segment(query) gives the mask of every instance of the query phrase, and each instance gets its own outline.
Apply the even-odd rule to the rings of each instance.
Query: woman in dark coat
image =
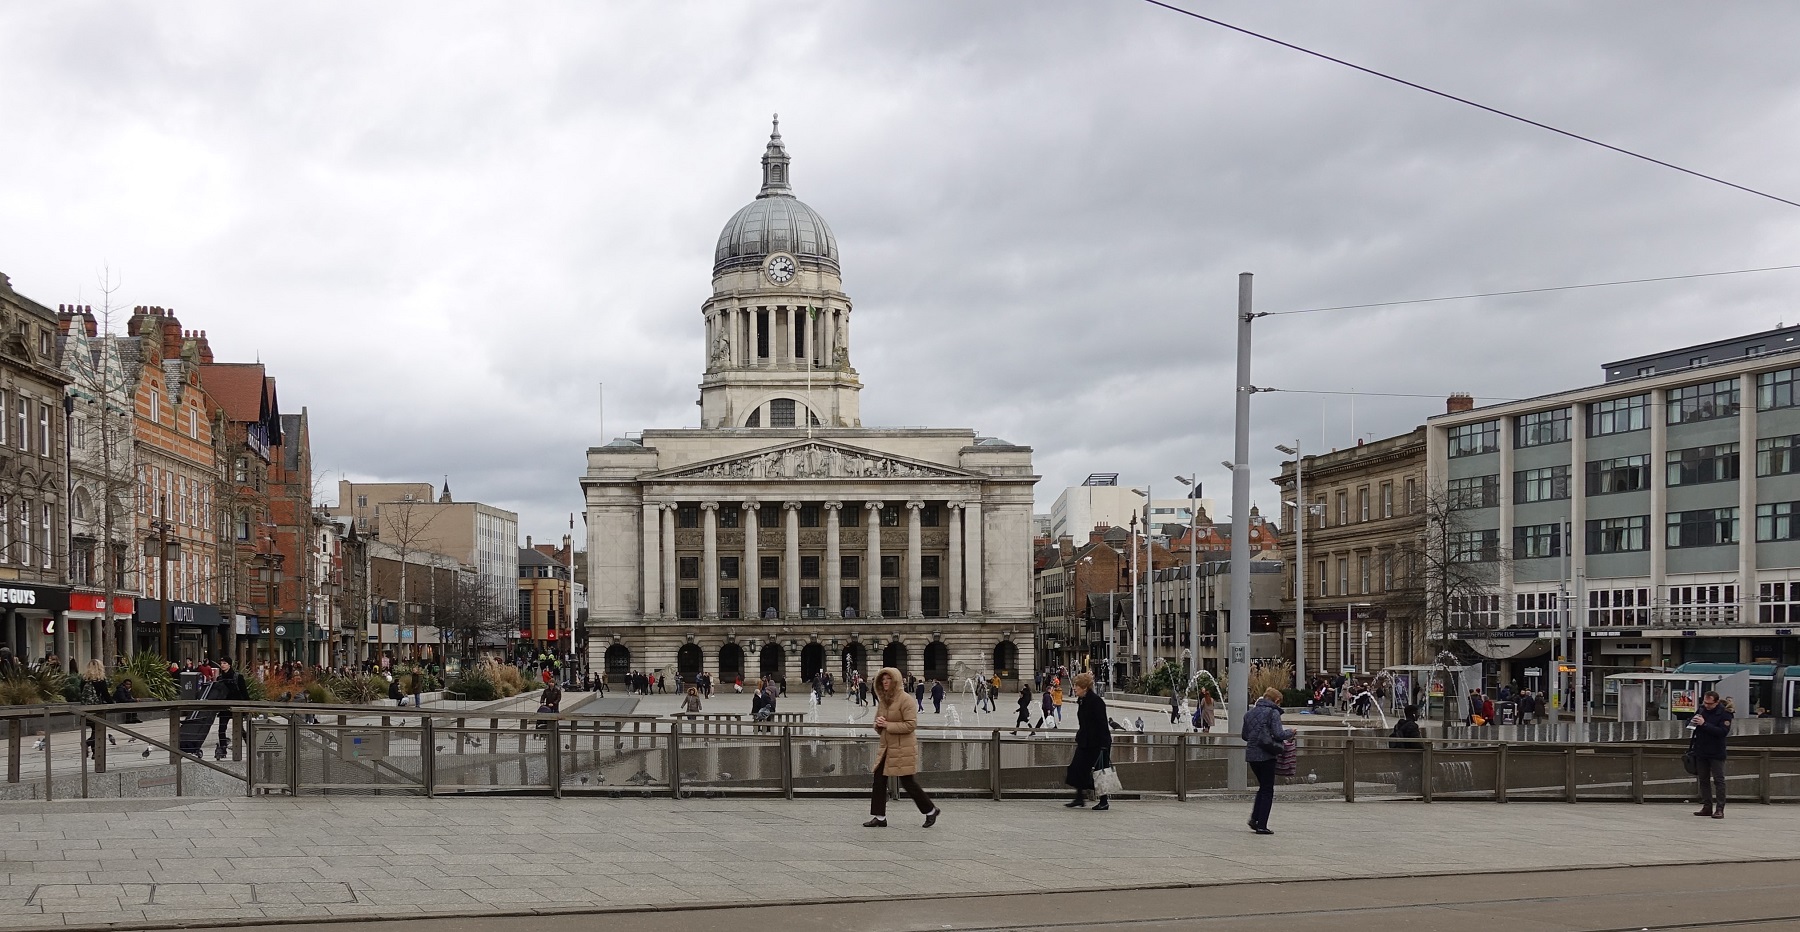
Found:
[[[1031,688],[1029,684],[1021,686],[1017,717],[1013,730],[1013,734],[1017,735],[1019,726],[1030,728],[1030,714],[1032,702],[1032,695]]]
[[[1074,788],[1074,799],[1064,806],[1070,808],[1084,808],[1086,795],[1095,788],[1094,769],[1110,765],[1109,756],[1112,739],[1108,728],[1104,700],[1092,691],[1093,679],[1090,673],[1082,673],[1076,676],[1074,683],[1078,703],[1076,749],[1065,778],[1065,783]],[[1101,795],[1093,811],[1105,811],[1109,809],[1109,797]]]

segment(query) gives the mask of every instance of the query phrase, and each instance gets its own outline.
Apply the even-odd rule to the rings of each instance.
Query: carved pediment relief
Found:
[[[808,441],[671,470],[656,477],[668,479],[761,480],[780,479],[895,479],[974,478],[969,473],[923,462],[838,444]]]

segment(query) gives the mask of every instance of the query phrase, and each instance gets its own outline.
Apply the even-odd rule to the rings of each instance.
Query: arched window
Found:
[[[91,515],[92,506],[90,494],[85,487],[78,486],[73,497],[72,507],[74,520],[87,521]]]
[[[776,428],[796,426],[796,407],[793,399],[778,398],[771,401],[769,405],[770,417],[770,427]]]
[[[678,671],[683,678],[691,682],[693,677],[701,672],[703,663],[703,653],[700,647],[692,643],[682,645],[678,651]]]
[[[718,672],[720,680],[733,679],[743,674],[744,654],[742,647],[734,642],[726,643],[720,650],[718,657]]]
[[[609,677],[622,677],[629,674],[631,670],[631,651],[625,645],[616,643],[609,646],[605,653],[605,664],[606,672]]]
[[[1004,678],[1013,678],[1016,674],[1016,670],[1018,659],[1018,652],[1016,644],[1011,641],[1001,641],[996,644],[993,653],[993,669],[996,674]]]
[[[897,669],[903,674],[907,673],[908,652],[904,644],[898,641],[892,641],[883,650],[883,666]]]
[[[947,647],[942,641],[934,641],[926,646],[924,654],[924,675],[926,679],[942,681],[948,679],[949,672],[948,652]]]

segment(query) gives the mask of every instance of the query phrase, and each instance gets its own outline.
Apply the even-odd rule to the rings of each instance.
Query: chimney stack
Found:
[[[1456,413],[1470,411],[1474,406],[1474,398],[1468,393],[1459,392],[1450,394],[1446,401],[1446,413]]]

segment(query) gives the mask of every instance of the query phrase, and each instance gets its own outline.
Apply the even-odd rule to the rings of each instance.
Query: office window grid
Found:
[[[1484,595],[1457,596],[1449,599],[1449,622],[1451,627],[1457,629],[1493,629],[1499,627],[1502,597],[1498,595]]]
[[[1568,406],[1554,410],[1535,412],[1518,416],[1515,422],[1515,447],[1522,448],[1568,441],[1571,410]]]
[[[1645,429],[1649,426],[1647,418],[1650,396],[1645,394],[1594,402],[1587,405],[1588,435],[1594,437]]]
[[[1800,540],[1800,521],[1794,520],[1800,513],[1800,502],[1786,502],[1758,504],[1756,515],[1756,540],[1763,542]]]
[[[1448,480],[1446,487],[1448,508],[1455,510],[1498,507],[1499,476],[1495,474]]]
[[[1800,471],[1800,456],[1796,456],[1796,451],[1800,449],[1800,435],[1787,435],[1775,437],[1762,438],[1757,441],[1756,456],[1756,465],[1757,475],[1761,477],[1792,474]]]
[[[1666,392],[1668,424],[1679,424],[1737,415],[1740,403],[1739,381],[1733,378],[1724,380],[1672,389]]]
[[[1793,388],[1796,374],[1800,369],[1791,368],[1777,371],[1758,373],[1757,378],[1757,406],[1759,410],[1769,410],[1779,408],[1791,407],[1795,405],[1795,394]]]
[[[1738,540],[1739,529],[1738,508],[1732,507],[1667,513],[1666,544],[1669,548],[1703,547],[1736,544]]]
[[[1666,485],[1678,486],[1737,480],[1740,475],[1739,444],[1729,443],[1667,451]]]
[[[1475,423],[1459,425],[1449,428],[1447,432],[1448,454],[1451,458],[1497,452],[1499,448],[1499,420],[1489,420]]]
[[[1515,472],[1515,503],[1525,503],[1569,499],[1569,467],[1565,465],[1552,466]]]
[[[1714,625],[1726,625],[1735,623],[1738,615],[1736,584],[1708,584],[1704,585],[1680,585],[1667,587],[1667,619],[1670,624],[1699,626]]]
[[[1648,463],[1650,457],[1644,454],[1587,462],[1586,495],[1595,495],[1648,490],[1650,486]]]
[[[1586,535],[1587,553],[1592,554],[1601,554],[1643,551],[1648,549],[1648,515],[1603,519],[1587,520]]]
[[[1559,524],[1542,524],[1527,526],[1518,526],[1514,528],[1513,558],[1518,559],[1530,559],[1560,557],[1562,552],[1560,544],[1561,536]]]
[[[1460,563],[1489,562],[1499,559],[1499,530],[1491,528],[1450,532],[1448,536],[1450,561]]]
[[[1515,626],[1540,629],[1549,629],[1557,627],[1559,612],[1559,594],[1555,592],[1521,592],[1515,594]]]
[[[1800,582],[1766,582],[1760,584],[1758,614],[1758,623],[1781,625],[1800,618]]]
[[[1648,587],[1634,588],[1592,589],[1588,591],[1588,625],[1601,627],[1646,627],[1650,621]]]

